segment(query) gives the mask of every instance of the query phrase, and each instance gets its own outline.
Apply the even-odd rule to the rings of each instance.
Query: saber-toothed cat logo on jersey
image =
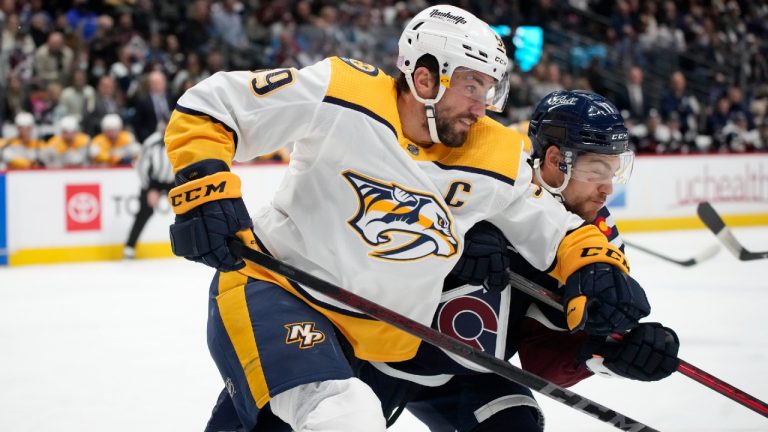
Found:
[[[458,244],[453,229],[453,224],[448,212],[432,194],[410,190],[393,183],[387,183],[347,171],[342,174],[356,192],[359,201],[358,212],[348,222],[362,237],[366,243],[379,248],[371,252],[370,256],[392,260],[414,260],[434,255],[442,257],[450,257],[456,253]]]

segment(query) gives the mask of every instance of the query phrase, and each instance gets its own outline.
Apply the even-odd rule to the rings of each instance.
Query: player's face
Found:
[[[459,147],[464,144],[471,125],[485,115],[486,103],[485,97],[489,89],[494,86],[494,79],[485,74],[469,70],[459,70],[455,71],[451,79],[451,85],[446,90],[443,96],[436,106],[437,110],[436,121],[438,135],[443,144],[449,147]]]
[[[565,205],[571,212],[575,213],[587,221],[593,221],[599,210],[604,206],[608,196],[613,192],[612,178],[619,164],[618,157],[608,157],[601,155],[585,154],[580,156],[572,170],[572,174],[568,184],[562,193]]]

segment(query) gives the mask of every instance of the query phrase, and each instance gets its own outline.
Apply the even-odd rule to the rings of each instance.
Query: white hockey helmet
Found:
[[[120,116],[116,114],[106,114],[102,119],[100,124],[102,132],[112,130],[122,130],[123,124],[122,120]]]
[[[62,133],[73,132],[79,132],[79,120],[74,116],[69,115],[61,118],[59,122],[59,126]]]
[[[490,26],[472,14],[458,7],[447,5],[436,5],[421,11],[407,25],[399,40],[399,54],[397,66],[404,74],[413,95],[419,102],[429,105],[434,105],[440,100],[446,88],[450,87],[454,71],[460,67],[483,73],[495,79],[495,85],[489,89],[483,98],[489,111],[502,112],[509,92],[509,83],[507,72],[509,62],[503,42]],[[436,98],[429,100],[422,99],[414,90],[412,75],[415,69],[417,60],[427,54],[434,56],[438,61],[440,86]]]
[[[34,117],[31,113],[27,112],[19,112],[15,117],[14,122],[17,127],[32,127],[35,125],[35,121]]]

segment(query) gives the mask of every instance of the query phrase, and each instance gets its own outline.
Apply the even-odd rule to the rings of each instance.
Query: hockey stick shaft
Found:
[[[768,418],[768,404],[744,392],[721,380],[695,366],[680,359],[680,363],[677,370],[684,375],[720,393],[729,398]]]
[[[508,362],[476,349],[464,343],[346,290],[263,253],[247,247],[239,241],[232,241],[229,246],[231,251],[245,259],[306,287],[310,288],[346,305],[397,328],[437,347],[456,354],[509,380],[525,386],[554,399],[566,405],[625,431],[657,431],[652,428],[582,396],[514,366]]]
[[[736,238],[730,229],[725,223],[721,217],[715,210],[709,202],[700,202],[697,208],[697,212],[700,218],[705,225],[718,239],[723,244],[740,260],[745,261],[768,258],[768,251],[762,252],[753,252],[746,249]]]
[[[679,358],[679,365],[677,371],[709,388],[718,392],[727,397],[768,418],[768,404],[748,394]],[[564,312],[564,308],[560,300],[560,296],[545,288],[512,271],[508,271],[512,286],[517,289],[528,294],[554,308]]]
[[[663,260],[687,267],[698,264],[716,255],[720,248],[718,244],[712,245],[697,256],[691,258],[686,260],[680,260],[672,258],[655,251],[639,245],[635,243],[624,240],[625,244],[631,247],[639,250],[647,254],[654,256]]]

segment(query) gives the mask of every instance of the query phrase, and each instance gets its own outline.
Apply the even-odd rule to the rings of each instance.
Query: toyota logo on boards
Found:
[[[66,185],[66,199],[65,203],[66,223],[66,227],[67,231],[89,231],[101,229],[101,207],[100,184],[79,184],[77,185]]]

